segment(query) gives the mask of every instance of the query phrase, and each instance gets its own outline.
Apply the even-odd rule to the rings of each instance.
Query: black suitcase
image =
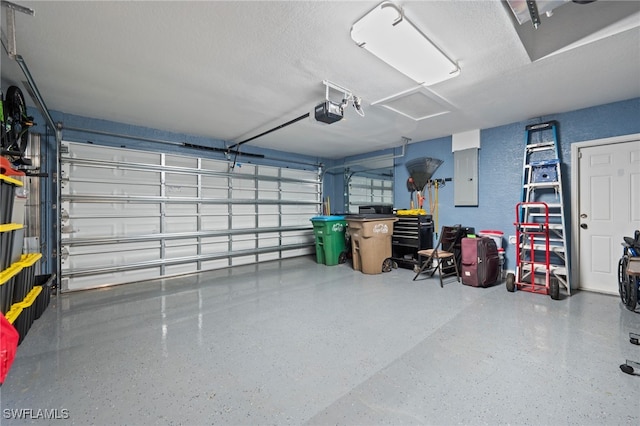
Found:
[[[463,238],[461,243],[462,259],[461,275],[463,284],[476,287],[487,287],[497,282],[500,272],[500,265],[498,251],[494,239],[487,237],[480,238]]]

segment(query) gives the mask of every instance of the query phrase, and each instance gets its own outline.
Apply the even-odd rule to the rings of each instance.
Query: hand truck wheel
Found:
[[[508,273],[506,279],[506,288],[508,292],[514,292],[515,290],[515,275],[512,273]]]
[[[559,300],[559,282],[557,278],[551,276],[550,281],[550,295],[553,300]]]

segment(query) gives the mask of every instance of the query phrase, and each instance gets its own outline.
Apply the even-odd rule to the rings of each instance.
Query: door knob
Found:
[[[588,227],[589,226],[585,223],[582,223],[581,225],[580,223],[580,227],[583,229],[587,229]]]

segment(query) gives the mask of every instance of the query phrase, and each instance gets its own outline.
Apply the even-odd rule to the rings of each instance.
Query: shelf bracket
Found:
[[[35,16],[35,10],[4,0],[2,0],[1,3],[2,7],[6,8],[6,25],[8,34],[4,34],[4,30],[0,35],[1,40],[4,48],[8,55],[13,59],[15,59],[17,52],[15,28],[15,12],[17,11],[31,16]]]

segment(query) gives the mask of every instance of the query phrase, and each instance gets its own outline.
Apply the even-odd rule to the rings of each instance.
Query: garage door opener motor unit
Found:
[[[314,116],[317,121],[323,122],[329,124],[339,121],[344,117],[344,109],[351,103],[356,111],[360,116],[364,116],[361,103],[363,102],[359,97],[354,95],[351,91],[327,80],[323,80],[323,84],[325,85],[325,101],[317,105],[314,109]],[[341,102],[337,102],[331,101],[329,95],[330,89],[340,92],[342,96]]]
[[[332,101],[328,100],[320,104],[315,107],[315,120],[330,124],[340,120],[343,118],[343,109],[342,105]]]

